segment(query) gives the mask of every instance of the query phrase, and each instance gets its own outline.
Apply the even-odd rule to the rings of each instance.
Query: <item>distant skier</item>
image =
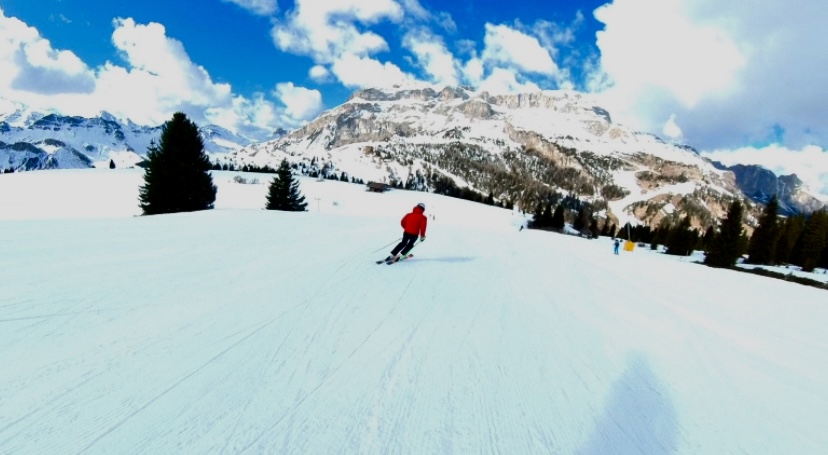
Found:
[[[427,217],[424,216],[425,206],[423,203],[418,203],[411,212],[405,215],[401,221],[401,225],[404,230],[403,236],[401,242],[392,250],[390,255],[384,260],[387,262],[394,262],[399,260],[401,256],[405,256],[414,246],[419,236],[421,242],[425,240],[427,223]]]
[[[620,242],[620,241],[617,237],[614,241],[614,254],[617,255],[619,254]]]

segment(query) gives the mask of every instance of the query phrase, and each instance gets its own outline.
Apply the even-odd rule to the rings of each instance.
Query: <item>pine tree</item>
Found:
[[[797,215],[787,219],[780,229],[775,256],[776,264],[787,264],[791,262],[792,253],[797,242],[804,228],[806,220],[804,215]]]
[[[597,219],[593,218],[592,219],[590,225],[590,231],[592,235],[592,238],[598,238],[601,232],[598,223]]]
[[[726,218],[723,222],[719,231],[714,238],[704,261],[705,264],[716,267],[733,267],[738,259],[741,247],[740,245],[742,234],[742,219],[744,208],[740,202],[737,200],[730,205]]]
[[[212,209],[216,196],[216,190],[209,172],[211,164],[204,150],[204,146],[196,124],[190,121],[185,114],[179,112],[163,125],[159,143],[150,145],[144,176],[144,184],[139,190],[140,205],[145,215],[185,212]]]
[[[768,203],[756,229],[750,239],[748,248],[749,262],[756,264],[775,264],[776,243],[779,233],[779,224],[777,218],[777,213],[779,207],[777,198],[775,195]]]
[[[552,217],[552,221],[551,228],[558,231],[562,231],[565,225],[565,219],[564,208],[560,203],[556,208]]]
[[[805,225],[801,235],[798,240],[794,248],[792,255],[792,263],[801,267],[803,271],[810,272],[819,264],[823,250],[826,246],[826,237],[828,237],[828,212],[821,210],[811,214]]]
[[[113,159],[111,159],[109,163],[109,168],[111,169],[115,169],[116,167],[115,163]]]
[[[299,182],[293,178],[292,173],[287,160],[283,160],[278,169],[275,176],[271,182],[268,191],[266,209],[269,210],[294,211],[305,211],[307,206],[304,198],[301,194],[299,188]]]
[[[713,244],[716,234],[715,226],[710,225],[701,239],[702,248],[705,253],[708,253]]]
[[[551,203],[547,203],[544,209],[541,214],[541,216],[538,223],[540,227],[544,229],[548,229],[552,227],[553,221]]]
[[[544,206],[542,202],[538,202],[538,203],[533,214],[533,216],[528,225],[528,227],[532,228],[537,229],[543,228],[542,221],[543,216]]]
[[[697,236],[695,232],[691,227],[690,217],[686,216],[681,221],[678,226],[670,230],[665,245],[667,248],[666,254],[685,256],[690,254],[697,240]]]
[[[589,229],[592,216],[590,208],[586,204],[582,204],[577,213],[573,224],[573,228],[582,234],[585,234],[588,229]]]

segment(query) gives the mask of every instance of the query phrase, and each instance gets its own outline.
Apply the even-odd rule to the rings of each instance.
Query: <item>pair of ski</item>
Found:
[[[384,259],[376,261],[376,264],[382,264],[384,263],[388,265],[391,265],[397,262],[412,258],[414,254],[408,254],[404,256],[402,256],[396,260],[388,260]]]

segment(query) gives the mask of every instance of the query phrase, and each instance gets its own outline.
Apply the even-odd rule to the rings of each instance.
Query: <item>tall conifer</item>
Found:
[[[150,145],[144,176],[144,184],[139,191],[140,205],[145,215],[184,212],[212,209],[216,196],[216,190],[209,172],[211,164],[204,150],[204,145],[199,133],[197,125],[189,120],[185,114],[179,112],[163,125],[159,143]]]
[[[779,224],[777,218],[777,214],[779,206],[777,197],[774,195],[767,205],[756,229],[750,239],[748,248],[749,262],[756,264],[775,264],[776,245],[779,234]]]
[[[305,211],[307,206],[304,197],[300,193],[298,180],[294,179],[287,160],[283,160],[270,184],[267,199],[266,210],[296,211]]]
[[[744,209],[741,203],[736,199],[730,206],[726,218],[722,223],[720,230],[715,236],[709,251],[706,256],[704,263],[716,267],[731,267],[735,265],[740,254],[742,238],[742,218]]]

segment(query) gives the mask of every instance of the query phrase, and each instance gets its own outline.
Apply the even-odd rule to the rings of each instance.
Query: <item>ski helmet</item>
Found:
[[[423,202],[417,204],[417,207],[421,208],[424,212],[425,209],[425,206]]]

